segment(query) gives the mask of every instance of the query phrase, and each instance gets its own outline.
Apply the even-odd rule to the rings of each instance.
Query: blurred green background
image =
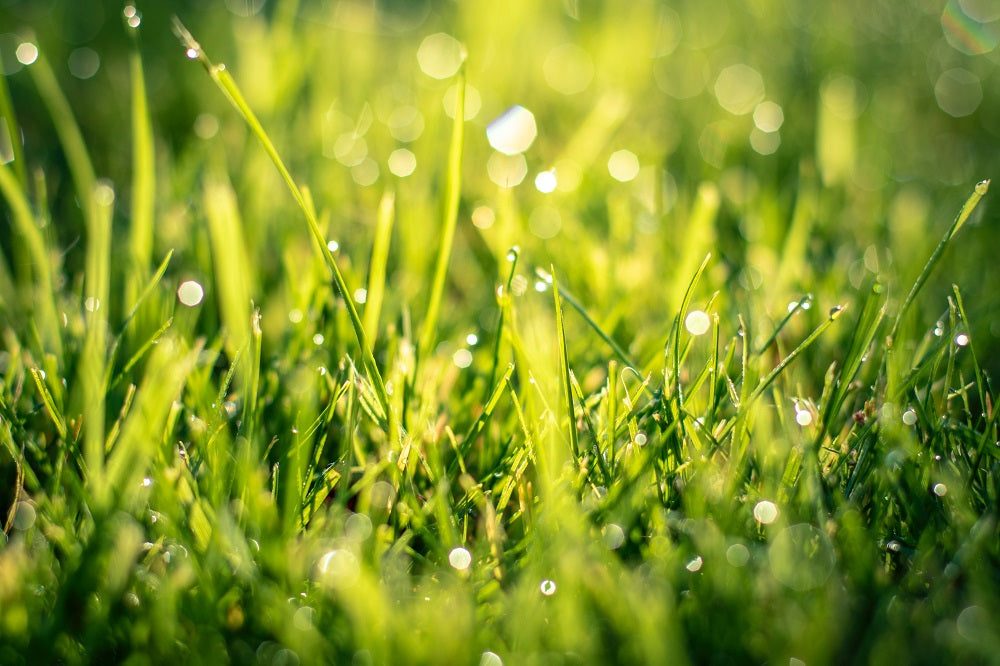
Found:
[[[299,181],[309,185],[345,256],[363,274],[379,197],[388,188],[397,194],[397,233],[389,268],[389,317],[420,306],[438,221],[458,42],[468,53],[467,135],[458,244],[453,259],[452,302],[477,308],[488,325],[496,308],[491,290],[508,246],[520,245],[536,265],[574,266],[567,284],[593,312],[606,314],[617,337],[642,347],[642,331],[668,318],[680,288],[709,248],[713,251],[712,280],[740,310],[780,316],[788,302],[812,291],[825,312],[875,272],[899,291],[910,284],[974,183],[991,176],[1000,136],[998,68],[1000,5],[991,0],[811,3],[774,0],[665,2],[435,2],[428,0],[138,2],[139,30],[126,28],[121,3],[1,0],[0,49],[32,166],[43,167],[63,246],[79,238],[78,216],[49,120],[15,54],[20,43],[34,38],[57,71],[85,134],[97,172],[126,189],[130,170],[128,54],[133,37],[141,48],[157,139],[159,173],[155,257],[175,247],[184,270],[209,272],[198,203],[205,173],[227,173],[236,189],[257,274],[250,288],[274,328],[292,302],[281,253],[306,256],[305,238],[286,195],[262,152],[201,70],[186,59],[170,29],[170,15],[179,15],[213,59],[227,64]],[[962,286],[979,345],[995,349],[1000,333],[993,205],[988,198],[923,296],[922,331],[944,312],[952,281]],[[514,103],[533,112],[539,136],[521,157],[496,155],[486,140],[485,125]],[[647,317],[615,323],[616,307],[626,300]],[[554,168],[555,191],[539,192],[535,177]],[[463,338],[469,326],[445,315],[444,325]],[[78,266],[81,253],[69,249],[66,267]]]

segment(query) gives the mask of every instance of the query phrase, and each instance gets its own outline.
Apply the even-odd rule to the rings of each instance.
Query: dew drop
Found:
[[[467,570],[471,564],[472,558],[470,553],[467,549],[460,547],[456,547],[450,551],[448,558],[450,566],[457,570],[462,571]]]
[[[180,302],[185,306],[192,307],[199,305],[202,301],[204,296],[204,289],[199,283],[193,280],[188,280],[180,284],[177,291],[177,295]]]
[[[488,125],[486,130],[488,141],[493,148],[504,155],[514,155],[525,152],[532,144],[537,136],[537,125],[533,113],[519,104],[510,107]]]
[[[960,334],[955,337],[955,342],[959,347],[963,347],[969,345],[969,337],[965,334]]]
[[[901,418],[903,423],[908,426],[912,426],[915,425],[918,419],[916,412],[912,409],[907,409],[903,414]]]
[[[22,42],[17,48],[15,52],[15,57],[21,64],[26,66],[32,64],[37,60],[39,53],[37,46],[35,44],[28,42]]]
[[[768,500],[762,500],[756,504],[753,510],[753,514],[756,520],[762,524],[771,524],[777,519],[779,512],[777,505]]]
[[[552,596],[556,591],[556,583],[550,579],[546,579],[541,582],[540,586],[540,590],[543,595],[548,596]]]
[[[942,483],[936,483],[932,489],[934,494],[938,496],[938,497],[942,497],[946,495],[948,491],[948,489],[946,485]]]
[[[558,185],[555,168],[554,168],[538,173],[535,179],[534,183],[537,190],[542,193],[550,193],[554,191]]]
[[[472,364],[473,356],[469,350],[464,348],[456,351],[453,355],[453,363],[460,368],[467,368]]]
[[[489,651],[482,653],[480,660],[479,666],[503,666],[502,659],[496,653]]]
[[[605,545],[612,550],[618,549],[625,542],[625,533],[621,526],[614,523],[608,523],[602,530],[602,534]]]
[[[711,325],[709,316],[704,312],[700,310],[694,310],[689,313],[685,319],[685,327],[689,333],[695,336],[700,336],[704,334],[710,329]]]
[[[646,445],[647,441],[647,435],[642,432],[638,432],[634,438],[634,442],[636,445],[641,447]]]
[[[694,573],[700,571],[703,565],[703,559],[700,555],[696,556],[686,564],[685,568],[690,572]]]

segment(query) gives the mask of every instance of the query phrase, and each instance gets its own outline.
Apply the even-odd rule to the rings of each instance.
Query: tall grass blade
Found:
[[[988,179],[980,182],[976,185],[973,192],[966,201],[942,239],[935,248],[909,292],[898,312],[887,339],[887,344],[891,348],[902,321],[917,296],[944,252],[950,241],[958,232],[974,211],[982,198],[988,191],[990,180]]]
[[[572,451],[574,458],[578,458],[580,454],[574,397],[572,387],[572,383],[561,303],[561,299],[558,285],[553,266],[551,270],[554,305],[555,311],[561,390],[566,401],[565,405],[567,412],[569,437]]]
[[[465,84],[464,69],[460,69],[457,78],[457,93],[444,189],[444,213],[440,244],[424,322],[419,345],[420,357],[424,358],[430,351],[435,342],[437,334],[437,322],[445,285],[457,221],[458,208],[461,188],[462,151],[464,142]]]
[[[0,164],[8,163],[7,157],[22,188],[27,188],[28,180],[22,144],[20,140],[21,133],[5,76],[0,76],[0,120],[4,124],[0,129]],[[9,145],[9,155],[4,155],[2,150]],[[1,55],[0,57],[0,70],[4,69]]]
[[[376,220],[375,235],[369,268],[363,327],[369,337],[370,344],[374,346],[378,334],[379,322],[385,291],[387,265],[395,213],[395,196],[393,192],[385,191],[380,201]]]
[[[153,245],[153,229],[155,198],[155,151],[152,123],[149,112],[143,66],[138,48],[134,45],[129,61],[132,84],[131,97],[132,141],[132,174],[129,237],[130,265],[130,279],[126,285],[125,306],[129,308],[135,306],[140,298],[140,289],[151,260]]]
[[[198,59],[222,93],[243,118],[274,164],[302,212],[315,244],[333,275],[336,287],[343,299],[361,351],[363,364],[387,422],[390,409],[384,382],[376,363],[361,320],[353,300],[353,295],[321,232],[313,210],[307,201],[302,190],[295,182],[266,132],[223,64],[215,65],[208,57],[200,45],[175,17],[173,29],[191,57]]]

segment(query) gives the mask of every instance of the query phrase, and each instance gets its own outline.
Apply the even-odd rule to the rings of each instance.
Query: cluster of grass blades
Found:
[[[125,262],[112,261],[115,188],[95,177],[79,130],[43,56],[30,67],[67,157],[83,219],[83,280],[65,280],[41,182],[29,182],[20,156],[0,174],[13,248],[0,263],[2,542],[0,546],[0,663],[162,662],[487,664],[988,660],[1000,650],[1000,634],[988,619],[1000,611],[997,527],[999,449],[994,392],[981,365],[957,285],[935,330],[922,333],[908,315],[921,289],[989,187],[978,184],[900,305],[876,275],[848,301],[822,309],[805,295],[764,334],[705,283],[713,258],[686,257],[687,274],[676,277],[678,306],[655,345],[627,346],[569,288],[572,265],[534,269],[535,290],[526,289],[525,252],[513,247],[501,264],[489,354],[463,372],[436,345],[459,207],[464,112],[461,73],[444,181],[440,239],[421,327],[382,325],[396,197],[386,190],[376,214],[363,313],[354,304],[356,269],[342,267],[308,189],[297,183],[231,75],[178,22],[175,28],[190,58],[200,61],[277,169],[305,223],[315,262],[292,261],[302,310],[322,312],[309,332],[291,327],[269,344],[236,194],[222,174],[207,176],[202,198],[218,327],[211,329],[167,285],[184,277],[173,252],[153,260],[155,159],[140,59],[131,60],[134,165]],[[843,344],[813,395],[796,365],[839,327]],[[714,214],[712,188],[702,187],[692,216],[704,222]],[[15,118],[3,86],[4,118]],[[317,357],[318,339],[332,352]]]

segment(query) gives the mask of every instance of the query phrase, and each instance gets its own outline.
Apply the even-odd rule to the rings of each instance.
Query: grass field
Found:
[[[1000,245],[989,183],[1000,142],[1000,11],[987,0],[809,3],[775,0],[600,3],[591,1],[251,0],[135,4],[0,0],[0,664],[73,663],[403,664],[1000,663],[1000,441],[993,375],[1000,370]]]

